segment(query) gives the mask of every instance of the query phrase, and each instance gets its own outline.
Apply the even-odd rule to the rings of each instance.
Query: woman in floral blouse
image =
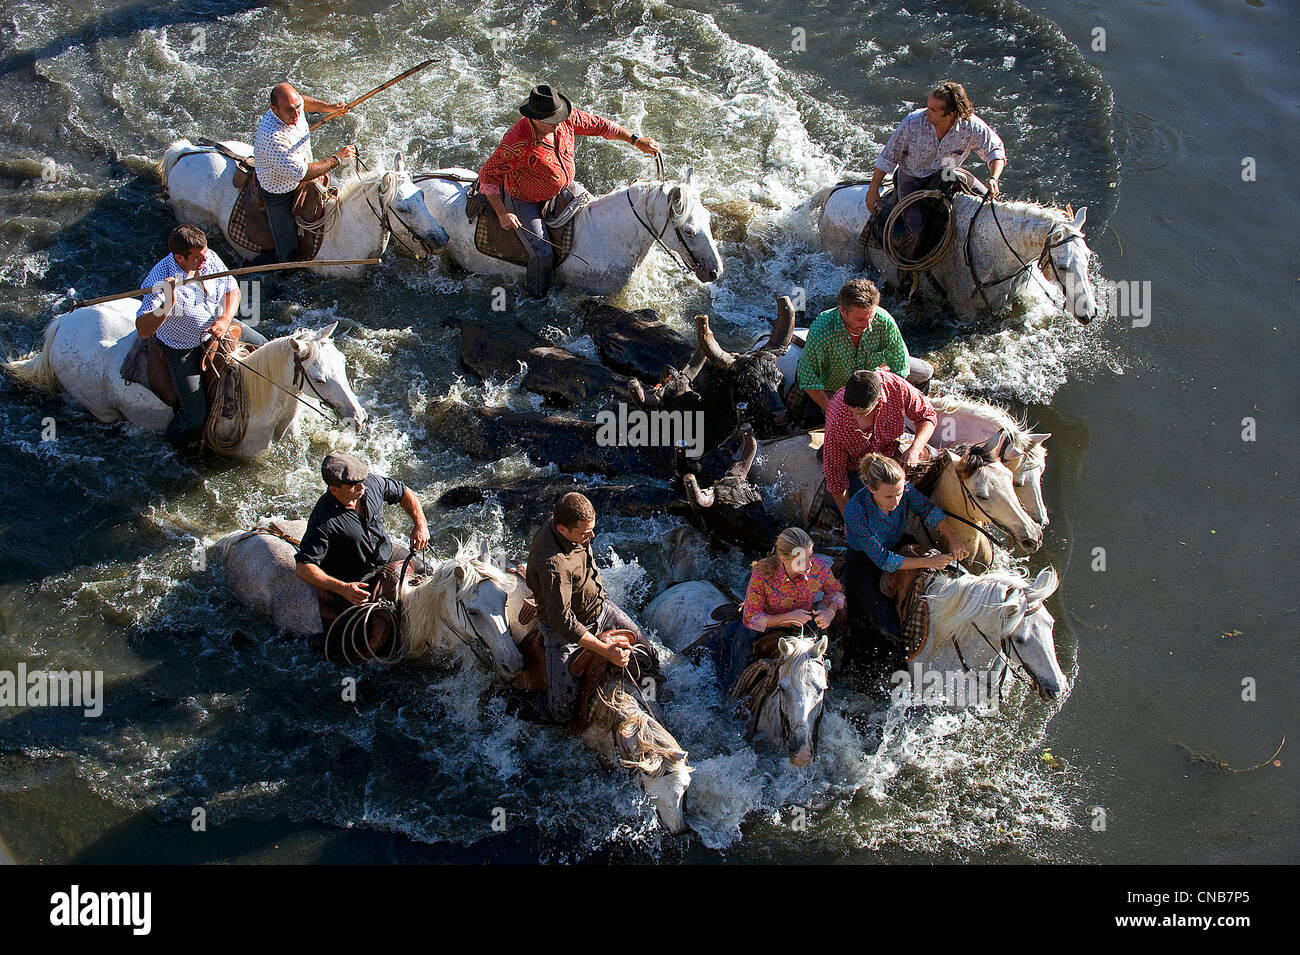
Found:
[[[796,629],[812,624],[823,630],[829,627],[837,612],[845,608],[845,595],[827,560],[813,553],[813,541],[802,528],[790,527],[781,532],[770,555],[752,564],[752,573],[741,612],[741,620],[732,625],[731,632],[715,643],[720,652],[718,671],[722,686],[731,687],[751,660],[754,645],[765,633]]]

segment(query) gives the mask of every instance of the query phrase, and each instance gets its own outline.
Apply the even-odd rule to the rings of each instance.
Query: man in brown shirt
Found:
[[[552,519],[537,530],[531,544],[525,578],[537,604],[539,626],[545,647],[547,687],[544,704],[549,720],[564,724],[573,718],[579,688],[568,667],[571,656],[582,647],[620,666],[626,666],[630,657],[631,643],[624,635],[608,636],[605,631],[624,628],[640,635],[640,629],[606,596],[591,549],[596,517],[593,505],[584,495],[575,492],[564,495],[555,506]]]

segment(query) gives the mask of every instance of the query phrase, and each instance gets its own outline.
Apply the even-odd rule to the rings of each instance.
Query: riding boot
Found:
[[[552,284],[553,275],[552,258],[548,256],[531,256],[527,268],[527,293],[531,298],[540,299],[546,297]]]

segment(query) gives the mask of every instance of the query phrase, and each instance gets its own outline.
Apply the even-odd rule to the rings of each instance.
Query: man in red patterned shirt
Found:
[[[530,296],[545,297],[551,283],[553,255],[544,219],[551,212],[543,207],[565,191],[569,202],[576,202],[574,148],[576,135],[595,136],[627,142],[649,155],[660,151],[656,140],[635,134],[616,123],[580,109],[573,109],[569,100],[545,84],[531,89],[528,100],[518,108],[523,117],[509,131],[479,171],[479,191],[488,200],[502,228],[515,231],[529,253],[527,288]]]
[[[904,379],[889,371],[882,370],[854,372],[828,405],[822,459],[827,491],[842,515],[850,495],[863,487],[856,472],[863,455],[872,452],[880,453],[899,460],[907,469],[923,461],[924,449],[937,424],[937,415],[931,402]],[[898,440],[904,431],[904,418],[912,421],[916,437],[906,453],[899,456]]]

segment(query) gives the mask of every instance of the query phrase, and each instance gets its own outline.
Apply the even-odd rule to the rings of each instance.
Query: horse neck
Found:
[[[582,214],[587,220],[578,233],[578,243],[587,235],[598,241],[602,247],[618,245],[631,255],[631,271],[646,257],[654,241],[650,232],[638,222],[633,210],[648,224],[655,227],[652,211],[658,186],[644,183],[634,183],[593,201]]]
[[[931,497],[933,502],[946,513],[976,521],[984,516],[972,510],[963,489],[962,481],[957,469],[959,464],[949,461],[944,464],[934,491]]]
[[[938,638],[931,643],[936,651],[951,645],[950,637],[956,636],[969,663],[970,657],[965,648],[973,644],[989,653],[993,652],[976,631],[977,626],[996,646],[1002,637],[1003,629],[1000,610],[1003,601],[1000,596],[995,600],[991,597],[1011,581],[1005,574],[988,574],[978,577],[967,575],[951,580],[937,575],[926,592],[932,609],[931,625],[932,633]]]
[[[1004,259],[1009,267],[1014,263],[1019,266],[1016,256],[1026,262],[1037,260],[1052,229],[1062,221],[1053,210],[1023,202],[995,202],[997,217],[996,224],[990,211],[981,212],[978,221],[988,254]]]
[[[301,405],[294,397],[299,391],[293,384],[293,350],[291,337],[282,337],[271,341],[257,349],[242,360],[246,368],[243,373],[241,384],[249,410],[250,428],[256,419],[270,418],[276,424],[293,419]]]
[[[383,214],[383,201],[378,186],[386,172],[375,170],[364,174],[360,179],[354,178],[345,180],[339,187],[339,223],[324,239],[320,257],[377,257],[386,249],[388,238],[380,218]],[[327,256],[324,244],[332,242],[336,248],[352,241],[358,245],[350,251],[356,255],[340,256],[339,251],[333,251]]]

